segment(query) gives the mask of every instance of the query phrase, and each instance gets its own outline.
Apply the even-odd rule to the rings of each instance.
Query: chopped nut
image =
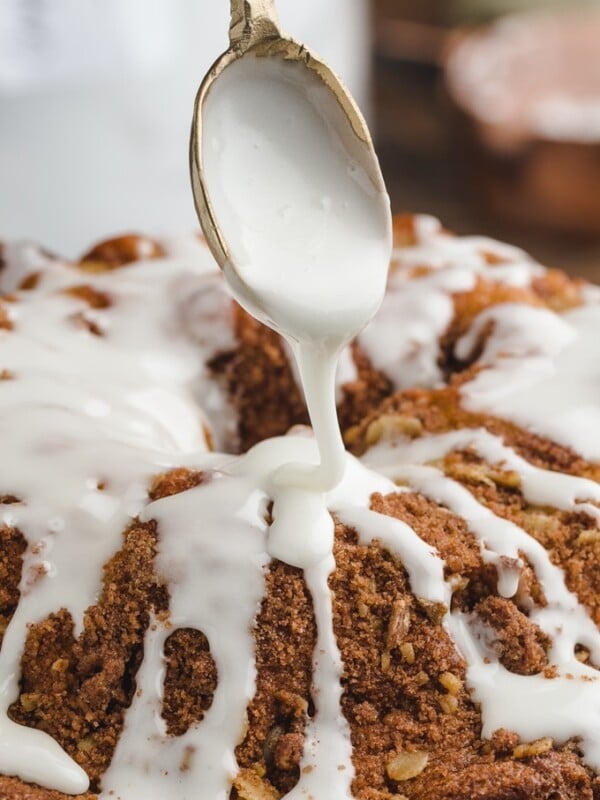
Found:
[[[428,674],[424,671],[420,671],[415,677],[415,678],[417,685],[422,686],[429,682],[430,679]]]
[[[590,655],[590,651],[586,648],[580,645],[577,645],[575,651],[575,656],[580,663],[585,663],[589,661]]]
[[[386,771],[389,778],[395,781],[404,781],[415,777],[421,773],[427,765],[429,757],[427,753],[418,751],[403,751],[391,758],[386,765]]]
[[[418,418],[399,415],[382,415],[371,423],[368,427],[366,433],[366,443],[368,447],[376,444],[382,439],[387,440],[392,439],[399,435],[414,438],[420,436],[423,430],[423,426],[421,422]]]
[[[406,663],[410,665],[414,664],[415,660],[415,653],[413,644],[410,642],[406,642],[401,644],[399,649],[403,659]]]
[[[354,425],[347,430],[344,435],[344,440],[347,446],[355,444],[359,436],[360,430],[360,426]]]
[[[578,536],[575,542],[576,545],[586,545],[595,543],[600,541],[600,530],[596,529],[589,529],[581,532]]]
[[[463,685],[462,681],[455,675],[451,672],[446,671],[441,674],[438,679],[441,685],[447,690],[449,694],[455,696],[459,694]]]
[[[382,436],[382,427],[379,419],[369,424],[366,433],[365,437],[366,445],[369,446],[376,445]]]
[[[263,747],[263,755],[267,764],[271,764],[274,760],[275,749],[278,741],[284,730],[282,726],[278,725],[274,725],[267,734]]]
[[[539,511],[530,512],[525,515],[525,525],[529,530],[537,532],[550,534],[557,531],[560,525],[561,524],[556,516]]]
[[[77,743],[77,747],[79,751],[86,753],[90,752],[94,746],[94,741],[92,736],[87,736],[82,739]]]
[[[237,790],[240,800],[278,800],[278,794],[270,783],[262,779],[253,769],[243,769],[236,777],[233,782],[233,787]]]
[[[521,486],[521,478],[518,472],[509,470],[508,471],[502,470],[493,470],[487,473],[495,484],[508,488],[519,489]]]
[[[385,673],[389,671],[391,664],[391,656],[389,650],[384,650],[381,656],[381,671]]]
[[[360,601],[358,601],[357,606],[357,610],[359,617],[364,618],[368,616],[369,612],[369,608],[364,602]]]
[[[14,378],[13,374],[10,370],[6,369],[1,369],[0,372],[0,380],[10,380]]]
[[[60,658],[53,662],[51,669],[55,672],[63,673],[67,671],[69,666],[69,660],[64,658]]]
[[[439,704],[443,712],[449,714],[453,714],[457,712],[458,706],[458,701],[457,697],[451,694],[447,694],[441,696],[439,700]]]
[[[431,601],[417,597],[419,604],[431,622],[437,625],[441,624],[442,621],[447,612],[447,608],[443,603]]]
[[[446,466],[446,470],[452,478],[461,482],[470,483],[483,484],[492,487],[494,486],[494,482],[488,474],[488,467],[484,464],[471,464],[457,463],[453,462],[452,464]]]
[[[553,739],[549,737],[545,737],[530,743],[521,744],[514,748],[513,753],[513,757],[516,759],[528,758],[542,754],[552,749],[553,745]]]
[[[448,583],[449,582],[454,592],[462,591],[468,587],[469,583],[469,579],[462,575],[458,574],[454,574],[449,577]]]
[[[391,649],[399,645],[409,631],[411,622],[408,604],[405,598],[397,598],[393,604],[387,630],[386,643],[387,649]]]
[[[306,715],[308,711],[308,701],[300,695],[284,690],[282,690],[276,693],[275,698],[277,702],[279,713],[285,716],[290,716],[295,719],[303,719]]]
[[[20,703],[23,708],[26,712],[30,712],[34,710],[38,706],[40,698],[39,694],[35,693],[25,693],[20,696]]]
[[[420,419],[416,417],[400,416],[395,417],[395,426],[406,436],[413,438],[419,437],[423,431],[423,425]]]

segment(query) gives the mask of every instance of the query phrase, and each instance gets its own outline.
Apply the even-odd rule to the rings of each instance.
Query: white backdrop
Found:
[[[0,6],[0,238],[33,238],[60,252],[73,256],[97,238],[128,230],[176,233],[196,226],[187,173],[187,145],[194,94],[205,70],[227,45],[229,0],[4,0]],[[368,70],[368,34],[366,0],[277,0],[282,28],[323,54],[346,81],[364,109],[367,100]]]

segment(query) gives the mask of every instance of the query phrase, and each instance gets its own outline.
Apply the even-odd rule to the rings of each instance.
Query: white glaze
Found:
[[[255,675],[253,643],[249,633],[263,594],[263,570],[269,560],[266,551],[266,523],[267,497],[252,479],[241,476],[225,480],[216,473],[206,484],[182,494],[157,501],[146,508],[142,518],[158,520],[160,536],[157,570],[170,590],[170,621],[173,628],[194,628],[206,634],[218,673],[218,684],[212,703],[201,725],[193,726],[181,737],[168,737],[160,714],[162,694],[161,681],[162,646],[146,650],[146,672],[154,682],[152,691],[143,691],[136,698],[112,763],[103,780],[103,795],[121,797],[125,800],[146,800],[176,797],[180,800],[228,800],[230,783],[236,775],[235,747],[243,738],[246,707],[253,696]],[[150,728],[142,720],[155,721]]]
[[[534,539],[516,525],[495,515],[459,484],[445,477],[438,469],[420,464],[439,459],[456,449],[471,448],[490,463],[516,471],[521,479],[523,494],[529,502],[567,510],[583,511],[591,514],[590,525],[597,521],[597,508],[581,501],[600,501],[600,486],[592,481],[535,468],[486,431],[467,429],[414,440],[398,440],[391,444],[381,444],[371,450],[367,457],[371,466],[395,479],[401,479],[432,500],[445,506],[467,522],[469,530],[480,542],[483,560],[496,565],[499,575],[499,594],[510,597],[516,593],[519,573],[503,575],[507,558],[511,572],[520,564],[519,553],[523,552],[534,569],[547,601],[547,606],[530,610],[530,618],[551,637],[550,664],[556,668],[557,678],[550,680],[538,675],[522,676],[511,673],[499,663],[487,646],[476,618],[455,611],[447,617],[446,627],[468,664],[467,676],[474,700],[482,704],[483,736],[488,737],[499,728],[517,731],[525,742],[548,735],[561,744],[571,737],[581,737],[585,761],[596,770],[600,769],[600,743],[597,732],[600,721],[600,687],[598,671],[576,660],[574,647],[579,643],[589,648],[594,662],[600,657],[600,633],[584,608],[566,587],[563,572],[551,562],[548,552]]]
[[[321,453],[319,468],[288,467],[280,480],[329,490],[342,478],[344,450],[335,415],[335,377],[340,351],[373,316],[383,299],[391,250],[391,219],[387,194],[370,146],[357,137],[335,96],[317,75],[301,63],[249,54],[229,65],[212,86],[203,106],[202,158],[211,206],[227,246],[230,260],[224,273],[237,299],[251,313],[284,335],[292,348]]]
[[[379,311],[357,338],[374,367],[385,373],[397,389],[415,386],[435,387],[443,384],[443,376],[439,366],[440,340],[454,314],[452,294],[473,290],[478,276],[489,282],[520,288],[527,288],[534,279],[543,275],[545,270],[520,249],[483,236],[454,236],[444,231],[438,219],[425,215],[414,218],[415,244],[395,248],[385,297]],[[343,400],[343,386],[357,379],[357,374],[350,350],[347,346],[342,351],[336,377],[336,402]],[[302,381],[291,346],[286,343],[287,356],[298,385],[302,392]],[[589,304],[599,303],[600,295],[594,287],[587,287],[581,292]],[[218,352],[219,339],[216,335],[211,350]],[[550,312],[537,309],[540,314],[560,320]],[[426,268],[425,274],[413,275],[416,268]],[[227,445],[234,440],[230,436],[219,439]],[[468,355],[466,344],[461,346],[460,355]],[[220,303],[228,303],[222,288]],[[534,325],[528,329],[533,336]],[[489,264],[489,256],[495,261]]]
[[[484,322],[493,321],[494,327],[478,362],[486,368],[462,389],[463,404],[470,410],[488,412],[504,417],[573,449],[591,461],[600,461],[600,346],[600,303],[593,303],[558,316],[548,311],[509,304],[498,306],[481,314],[459,346],[466,354]]]
[[[29,245],[11,245],[4,254],[8,265],[2,273],[2,288],[13,290],[30,272],[42,270],[39,287],[10,306],[14,330],[2,332],[0,364],[15,377],[0,384],[0,433],[3,443],[0,477],[1,493],[17,496],[23,503],[1,506],[0,523],[20,528],[27,541],[19,606],[6,632],[0,656],[0,771],[70,792],[86,789],[86,776],[45,734],[12,724],[4,714],[19,692],[19,661],[29,625],[64,607],[72,614],[76,634],[81,631],[85,609],[97,599],[101,586],[102,566],[120,546],[123,529],[147,501],[146,487],[151,476],[171,465],[185,464],[191,453],[205,452],[204,417],[191,392],[202,368],[198,345],[186,334],[181,307],[202,288],[206,273],[215,270],[206,250],[198,250],[195,257],[144,262],[107,274],[89,275],[47,257]],[[84,284],[111,295],[111,308],[91,311],[85,302],[61,293],[66,287]],[[92,334],[73,319],[82,312],[105,332],[101,337]]]
[[[397,388],[440,385],[443,378],[438,363],[441,354],[440,339],[455,314],[451,295],[473,289],[478,276],[490,282],[516,287],[527,287],[536,276],[543,274],[544,269],[520,249],[480,236],[454,236],[444,231],[439,221],[430,216],[419,216],[414,221],[414,244],[398,247],[394,251],[387,292],[380,310],[373,320],[358,337],[359,344],[366,352],[374,366],[385,373]],[[415,275],[414,270],[424,268],[424,274]],[[496,263],[487,263],[490,255]]]
[[[201,426],[223,414],[223,399],[202,365],[217,351],[235,346],[229,305],[200,245],[182,245],[176,258],[138,264],[106,275],[84,276],[41,255],[13,256],[1,280],[13,289],[36,262],[44,270],[39,288],[10,308],[15,330],[0,333],[0,368],[13,370],[16,380],[0,382],[0,432],[7,461],[0,463],[0,491],[21,496],[26,505],[3,507],[2,522],[18,525],[28,540],[19,607],[8,629],[0,657],[0,771],[70,793],[84,789],[88,779],[47,735],[10,724],[4,712],[18,691],[18,670],[27,624],[66,606],[80,631],[85,608],[98,598],[102,565],[120,545],[122,528],[137,514],[160,523],[157,568],[172,594],[169,624],[153,620],[145,639],[145,657],[137,677],[137,691],[112,763],[103,780],[102,800],[226,800],[236,771],[235,748],[243,737],[246,706],[254,694],[255,668],[251,627],[262,596],[264,570],[273,554],[304,568],[319,630],[312,678],[316,715],[307,721],[302,777],[287,798],[350,799],[353,774],[348,725],[340,709],[342,665],[333,629],[332,598],[326,581],[332,570],[333,513],[356,529],[361,543],[377,540],[403,560],[415,595],[449,606],[452,588],[444,579],[444,562],[408,525],[369,510],[370,494],[399,491],[392,479],[398,478],[463,517],[482,548],[482,556],[499,570],[499,593],[510,598],[516,590],[522,551],[534,567],[549,603],[530,615],[554,640],[550,656],[560,678],[512,675],[498,663],[478,619],[455,612],[446,616],[445,625],[468,664],[468,685],[482,707],[484,736],[503,726],[517,731],[524,741],[552,735],[558,743],[579,735],[587,764],[600,769],[600,697],[596,671],[574,659],[575,644],[585,644],[600,663],[600,635],[543,548],[518,527],[493,515],[463,488],[426,464],[455,449],[471,447],[487,461],[519,472],[524,497],[532,504],[585,512],[598,525],[600,493],[597,483],[535,468],[486,431],[469,430],[376,446],[366,455],[364,466],[346,454],[340,462],[341,483],[327,494],[285,480],[287,463],[319,464],[320,451],[308,433],[263,442],[242,458],[207,453]],[[527,384],[540,408],[545,398],[558,413],[582,395],[596,408],[593,331],[598,308],[590,306],[559,318],[540,310],[498,308],[481,316],[458,346],[466,358],[489,318],[497,324],[481,358],[486,369],[464,393],[475,404],[473,386],[486,375],[495,392],[501,388],[498,369],[512,377],[506,401],[486,395],[491,410],[509,402],[502,414],[523,414],[519,392],[533,363],[544,363],[543,379]],[[402,337],[421,315],[443,330],[434,308],[447,320],[451,292],[470,287],[478,271],[504,269],[486,266],[473,252],[492,245],[451,240],[428,218],[418,224],[419,245],[401,254],[407,270],[439,250],[438,266],[414,289],[401,265],[390,279],[390,291],[399,293],[396,308],[415,315],[384,323],[389,339]],[[168,737],[161,714],[165,640],[178,627],[196,627],[208,637],[220,682],[205,720],[181,737]],[[208,481],[196,489],[147,505],[146,486],[154,473],[183,464],[206,471]],[[90,312],[82,301],[56,294],[72,283],[86,283],[112,294],[112,308]],[[540,269],[510,249],[517,268],[500,272],[500,278],[523,286]],[[422,326],[427,380],[441,380],[430,368],[437,355],[437,340]],[[73,325],[72,313],[88,313],[106,334],[100,339]],[[579,450],[582,427],[562,426],[564,441]],[[216,437],[231,441],[236,419],[229,414]],[[589,440],[597,443],[598,419],[588,416]],[[368,329],[369,348],[382,350],[382,341]],[[266,510],[272,499],[275,521],[267,531]],[[394,368],[404,369],[410,357],[402,353]],[[334,387],[330,369],[328,388],[331,412]],[[45,577],[31,580],[40,565]]]
[[[287,800],[301,800],[324,797],[326,793],[342,800],[351,800],[351,785],[354,775],[349,725],[341,712],[340,704],[342,693],[340,679],[343,673],[343,667],[334,633],[333,624],[332,596],[328,586],[328,577],[335,568],[334,557],[330,555],[305,571],[305,577],[314,605],[317,629],[317,640],[314,653],[313,670],[315,714],[306,724],[304,753],[300,765],[301,776],[299,782],[286,796]]]

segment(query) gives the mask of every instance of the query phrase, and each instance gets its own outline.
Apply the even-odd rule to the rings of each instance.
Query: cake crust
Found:
[[[450,607],[424,600],[413,591],[407,563],[375,537],[366,543],[357,527],[335,514],[335,567],[329,578],[334,632],[343,665],[341,707],[352,743],[352,795],[359,800],[600,800],[600,779],[586,761],[580,740],[573,736],[559,743],[549,736],[526,742],[507,728],[485,735],[482,709],[470,690],[468,666],[446,627],[447,615],[454,612],[477,617],[490,654],[511,675],[555,677],[551,637],[535,622],[535,613],[549,604],[534,564],[520,551],[518,587],[508,598],[499,592],[499,566],[484,558],[481,541],[463,517],[400,477],[392,491],[374,491],[368,505],[372,513],[404,523],[443,560],[443,578],[452,588]],[[159,566],[161,541],[160,524],[138,512],[122,532],[118,549],[105,564],[98,599],[86,609],[80,634],[73,616],[63,607],[28,628],[22,659],[18,700],[8,710],[13,722],[48,733],[90,777],[90,790],[80,800],[97,797],[135,699],[146,638],[153,625],[165,625],[163,719],[168,736],[179,737],[201,722],[211,709],[219,683],[219,671],[205,631],[171,625],[169,585]],[[369,350],[368,337],[354,342],[349,352],[350,375],[338,387],[338,412],[347,447],[367,464],[371,454],[460,431],[484,432],[534,468],[600,483],[600,465],[570,447],[505,417],[468,408],[464,392],[488,367],[482,360],[495,325],[484,326],[467,356],[460,343],[487,310],[510,305],[561,314],[586,304],[586,286],[555,270],[545,270],[500,247],[478,242],[468,246],[477,256],[469,287],[445,292],[449,317],[433,348],[421,341],[435,385],[403,388]],[[313,599],[302,571],[273,559],[264,570],[264,593],[252,627],[256,678],[243,735],[234,752],[239,768],[231,789],[231,800],[276,800],[292,790],[302,776],[305,736],[316,711],[311,691],[317,630]],[[466,444],[452,447],[421,465],[452,481],[498,519],[514,524],[542,547],[596,625],[600,624],[600,534],[592,513],[600,504],[592,500],[588,509],[533,502],[518,471]],[[223,323],[231,335],[218,349],[206,347],[205,330],[193,330],[206,358],[202,375],[235,419],[228,441],[230,451],[244,453],[257,444],[308,422],[305,406],[284,342],[226,299],[230,315]],[[122,298],[108,286],[94,284],[94,277],[169,257],[161,242],[128,235],[94,247],[77,265],[67,265],[73,280],[56,292],[74,304],[71,321],[82,335],[99,338],[110,335],[105,316]],[[422,284],[430,291],[436,267],[422,259],[450,235],[436,227],[426,248],[422,220],[406,216],[395,220],[395,292]],[[0,636],[6,632],[24,589],[26,536],[15,526],[0,527]],[[193,466],[171,466],[147,476],[143,505],[192,493],[211,481],[227,479],[227,463],[219,463],[212,473]],[[7,281],[0,306],[0,326],[8,337],[20,324],[13,307],[41,288],[55,265],[51,256],[38,254],[36,265]],[[7,800],[68,800],[69,796],[0,775],[0,798]],[[5,510],[25,504],[0,486],[0,504]],[[597,669],[589,647],[577,643],[576,658]],[[518,268],[520,279],[506,282],[493,275]],[[218,435],[208,418],[204,423],[207,443]],[[2,380],[18,378],[2,368]]]

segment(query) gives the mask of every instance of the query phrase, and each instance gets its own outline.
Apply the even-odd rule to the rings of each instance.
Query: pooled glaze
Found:
[[[204,287],[204,275],[213,269],[208,253],[198,244],[192,259],[141,262],[115,273],[89,275],[61,262],[52,262],[32,246],[9,246],[3,254],[7,267],[0,277],[2,291],[13,291],[30,273],[42,269],[37,290],[23,294],[11,307],[12,330],[0,332],[1,366],[11,377],[0,385],[0,432],[3,442],[0,476],[1,493],[18,498],[20,502],[1,506],[0,523],[20,529],[26,540],[19,605],[6,631],[0,657],[0,771],[74,794],[86,790],[87,776],[46,734],[13,724],[5,714],[19,694],[19,664],[29,626],[66,607],[73,618],[76,636],[81,632],[85,609],[95,602],[101,589],[102,567],[119,548],[123,530],[147,502],[147,485],[153,473],[186,461],[188,453],[207,450],[204,416],[194,397],[193,385],[202,370],[198,345],[181,324],[183,305]],[[92,310],[85,301],[66,293],[69,287],[85,285],[108,297],[108,308]],[[93,321],[97,334],[86,326]]]

